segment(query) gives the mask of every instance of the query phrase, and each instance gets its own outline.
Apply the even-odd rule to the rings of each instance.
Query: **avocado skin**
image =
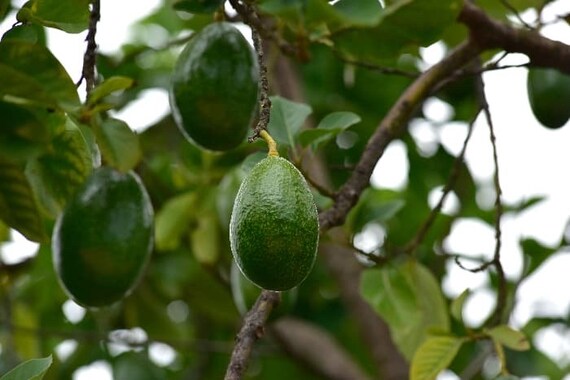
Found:
[[[191,39],[181,53],[177,61],[172,77],[170,96],[170,102],[176,124],[187,139],[203,148],[215,151],[225,151],[235,148],[243,142],[251,124],[257,103],[259,87],[259,72],[255,52],[240,32],[230,24],[222,21],[209,25]]]
[[[545,69],[533,68],[529,70],[527,85],[527,89],[530,103],[533,113],[539,122],[544,126],[550,129],[557,129],[563,126],[570,118],[570,76],[564,74],[554,69]]]
[[[260,287],[268,290],[281,291],[290,289],[298,285],[308,276],[315,262],[319,236],[318,214],[312,195],[306,182],[301,173],[285,158],[269,156],[256,165],[242,183],[236,197],[230,223],[230,243],[233,256],[239,268],[248,279]]]
[[[150,258],[153,241],[153,209],[147,192],[140,180],[133,172],[121,173],[111,168],[103,167],[95,170],[82,187],[68,203],[56,223],[52,238],[52,249],[55,269],[61,285],[69,296],[78,304],[88,307],[99,307],[109,305],[128,295],[140,280]]]

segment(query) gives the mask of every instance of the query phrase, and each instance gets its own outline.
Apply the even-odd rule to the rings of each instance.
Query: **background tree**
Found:
[[[528,24],[519,15],[532,8],[539,16],[549,2],[537,0],[485,1],[438,0],[392,1],[309,0],[219,1],[169,0],[138,24],[142,28],[160,27],[170,38],[160,49],[140,42],[123,46],[120,55],[97,54],[97,23],[101,16],[99,0],[31,0],[18,10],[8,1],[0,2],[0,17],[15,9],[18,21],[3,37],[0,43],[0,237],[7,242],[10,228],[41,244],[35,257],[15,264],[1,264],[0,374],[27,359],[53,355],[52,360],[34,361],[20,368],[55,379],[70,378],[78,368],[102,360],[109,363],[115,379],[257,378],[278,379],[404,379],[433,379],[446,368],[464,379],[511,378],[540,375],[559,380],[570,371],[567,363],[557,363],[530,344],[537,331],[546,326],[568,325],[567,318],[535,317],[519,330],[509,325],[519,287],[544,261],[567,244],[563,237],[555,248],[531,239],[520,240],[525,268],[517,279],[507,278],[501,259],[501,217],[513,216],[539,202],[538,198],[519,204],[503,204],[496,130],[512,126],[494,125],[481,74],[489,70],[505,70],[504,59],[514,52],[527,55],[529,70],[550,69],[553,86],[530,96],[538,119],[548,127],[561,127],[559,120],[567,121],[568,100],[565,74],[570,74],[570,46],[541,36],[541,17]],[[108,113],[131,104],[144,89],[169,88],[172,70],[182,46],[208,24],[221,20],[249,25],[256,33],[258,59],[266,65],[265,79],[272,104],[268,130],[277,141],[281,155],[297,165],[311,185],[319,211],[320,231],[319,257],[311,274],[299,288],[282,294],[256,289],[233,267],[227,234],[230,212],[239,183],[267,149],[262,141],[247,143],[223,154],[202,150],[183,139],[170,114],[138,135]],[[67,296],[61,288],[53,267],[50,239],[55,221],[68,201],[99,163],[123,171],[136,170],[149,193],[155,212],[154,249],[145,277],[130,296],[109,307],[89,310],[74,321]],[[453,119],[468,126],[462,150],[454,155],[438,143],[429,152],[407,129],[411,121],[427,119],[421,104],[434,96],[453,107]],[[494,310],[480,326],[465,325],[462,310],[470,291],[452,299],[443,293],[441,284],[451,263],[467,271],[487,273],[496,301]],[[475,180],[463,158],[478,116],[488,125],[494,165],[494,208],[483,208],[475,198],[484,184]],[[459,218],[474,218],[495,228],[495,247],[490,260],[465,261],[462,252],[447,252],[443,243]],[[46,46],[45,28],[57,28],[71,34],[88,30],[82,78],[76,85]],[[370,185],[371,174],[389,145],[396,139],[406,147],[409,170],[406,186],[396,191]],[[420,48],[438,42],[447,49],[444,57],[427,69]],[[363,235],[380,242],[373,250],[362,251],[354,241]],[[459,200],[456,212],[440,212],[450,193]],[[443,188],[435,208],[427,201],[434,188]],[[76,344],[70,355],[54,355],[58,346]],[[175,356],[164,362],[153,351],[162,349]],[[561,118],[542,118],[558,112]]]

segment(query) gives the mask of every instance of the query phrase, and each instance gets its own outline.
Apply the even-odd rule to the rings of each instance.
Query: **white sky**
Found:
[[[526,69],[519,68],[486,73],[484,77],[488,99],[496,129],[502,188],[505,202],[517,202],[538,195],[546,196],[547,200],[514,218],[506,216],[503,221],[503,244],[502,257],[507,276],[512,279],[521,274],[522,258],[518,243],[520,237],[532,237],[547,245],[554,245],[560,241],[570,214],[570,177],[564,173],[570,159],[570,126],[552,131],[544,128],[533,118],[526,95]],[[570,311],[570,295],[567,274],[570,270],[570,255],[566,252],[560,252],[549,259],[542,269],[522,284],[512,322],[515,326],[521,326],[534,315],[566,316]],[[136,8],[128,1],[101,0],[102,17],[98,27],[97,40],[100,50],[107,53],[117,51],[124,41],[133,38],[128,29],[132,23],[150,13],[160,4],[160,0],[138,0]],[[486,275],[468,273],[450,262],[449,273],[443,283],[444,292],[455,297],[468,287],[474,292],[466,304],[466,321],[473,326],[479,325],[492,309],[496,298],[488,291]],[[462,219],[454,225],[451,236],[446,240],[446,248],[469,255],[490,257],[494,247],[494,231],[476,220]],[[137,130],[143,129],[169,112],[167,92],[160,90],[150,90],[142,93],[141,98],[116,115]],[[482,119],[477,122],[466,156],[468,165],[477,181],[487,184],[487,199],[493,172],[492,154],[486,123]],[[465,125],[453,123],[437,130],[427,121],[414,121],[411,129],[416,140],[427,153],[438,140],[451,152],[458,153],[467,130]],[[48,39],[50,48],[67,69],[74,81],[80,77],[86,33],[72,36],[49,28]],[[406,151],[402,143],[394,142],[387,150],[371,183],[376,187],[399,188],[405,185],[407,169]],[[544,352],[562,361],[570,363],[569,328],[559,326],[545,330],[536,343]],[[5,262],[20,260],[22,256],[34,254],[36,246],[15,235],[16,243],[7,243],[3,248]],[[108,363],[98,362],[77,372],[74,380],[111,379]],[[449,106],[431,99],[424,110],[432,122],[441,122],[449,119]],[[561,22],[544,29],[544,35],[570,44],[570,26]],[[372,227],[373,234],[357,237],[362,247],[372,247],[381,240],[385,231]],[[558,1],[547,9],[546,15],[550,20],[557,14],[570,13],[570,1]],[[424,50],[423,55],[428,63],[436,63],[444,53],[438,44]],[[171,353],[165,346],[154,349],[154,360],[158,362]],[[526,57],[515,55],[503,62],[513,64],[525,62]],[[13,24],[13,19],[0,24],[0,35]],[[73,349],[73,343],[66,342],[62,351]],[[73,319],[73,306],[66,305],[67,312]],[[435,191],[430,197],[430,205],[438,199]],[[440,378],[450,379],[457,378],[447,373]],[[448,212],[457,206],[446,205]]]

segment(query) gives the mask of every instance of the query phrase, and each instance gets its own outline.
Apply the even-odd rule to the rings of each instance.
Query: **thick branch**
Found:
[[[570,75],[570,46],[560,42],[551,40],[541,35],[537,32],[526,29],[518,29],[492,19],[482,10],[469,2],[466,1],[459,16],[458,20],[469,28],[472,40],[479,45],[480,48],[484,50],[499,48],[511,53],[522,53],[528,56],[532,65],[536,66],[549,67],[557,69]]]
[[[100,19],[100,0],[92,0],[88,33],[86,38],[87,46],[84,56],[82,75],[79,84],[84,78],[86,83],[87,98],[95,85],[96,59],[96,53],[97,45],[95,39],[97,28],[97,24]]]
[[[369,378],[355,363],[346,351],[336,342],[332,336],[322,329],[307,322],[295,318],[285,317],[278,320],[270,326],[272,335],[279,341],[281,346],[289,355],[305,365],[309,369],[321,377],[332,380],[365,380]]]
[[[359,287],[361,274],[363,269],[362,265],[358,262],[350,249],[336,243],[324,243],[320,245],[319,252],[325,259],[327,267],[339,285],[341,297],[347,309],[356,323],[363,340],[369,348],[378,370],[378,378],[386,380],[396,380],[408,378],[408,365],[392,341],[389,330],[387,325],[361,296]],[[345,239],[342,231],[336,229],[329,232],[334,235],[334,240]]]
[[[264,290],[261,294],[252,308],[245,316],[242,327],[236,338],[236,343],[225,376],[225,380],[241,380],[247,368],[253,345],[264,333],[264,325],[273,308],[280,302],[281,296],[279,292]]]
[[[482,51],[476,45],[469,43],[462,43],[450,55],[424,73],[408,87],[388,113],[370,139],[359,161],[347,182],[342,186],[335,198],[335,203],[333,207],[320,214],[321,231],[343,224],[346,216],[350,210],[356,203],[362,192],[369,184],[370,177],[378,159],[382,156],[387,145],[404,130],[417,107],[429,96],[433,87],[456,70],[462,67]]]

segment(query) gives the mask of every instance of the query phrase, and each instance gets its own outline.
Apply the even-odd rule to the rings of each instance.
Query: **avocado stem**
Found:
[[[277,145],[275,141],[266,130],[261,130],[260,132],[260,136],[265,140],[268,146],[269,152],[268,150],[268,155],[271,156],[277,157],[280,155],[279,154],[277,150]]]

